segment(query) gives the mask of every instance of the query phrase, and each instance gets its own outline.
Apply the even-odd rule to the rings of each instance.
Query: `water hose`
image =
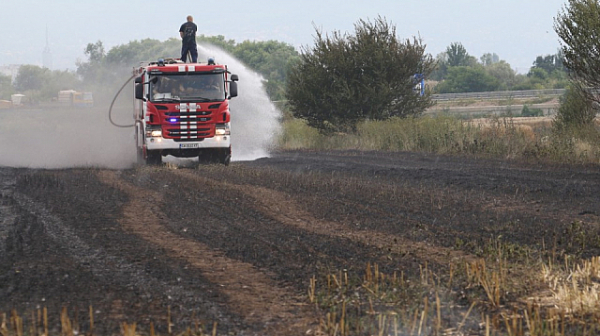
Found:
[[[115,102],[118,97],[121,93],[122,91],[127,85],[130,81],[136,77],[135,73],[125,82],[116,94],[113,99],[109,108],[108,114],[110,123],[114,126],[116,127],[123,128],[127,128],[135,126],[135,124],[127,125],[120,125],[114,122],[112,118],[112,110]]]

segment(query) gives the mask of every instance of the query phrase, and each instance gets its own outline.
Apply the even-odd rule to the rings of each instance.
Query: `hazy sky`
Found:
[[[555,54],[559,46],[559,40],[553,29],[554,18],[568,0],[505,0],[501,1],[479,0],[368,0],[364,1],[346,0],[312,0],[290,1],[286,0],[170,1],[140,0],[2,0],[0,7],[0,65],[19,64],[42,64],[42,53],[46,44],[46,27],[48,28],[49,44],[53,60],[53,69],[75,69],[76,60],[86,60],[83,50],[87,44],[101,40],[108,51],[111,47],[137,39],[152,38],[162,40],[178,36],[178,30],[188,14],[193,15],[201,33],[208,35],[223,35],[238,42],[245,40],[279,40],[299,47],[313,44],[314,25],[324,32],[335,31],[352,32],[354,23],[361,19],[372,19],[381,14],[396,26],[399,37],[404,38],[420,35],[427,47],[427,52],[436,55],[453,42],[461,42],[469,53],[477,58],[488,52],[497,54],[519,72],[525,73],[538,55]]]

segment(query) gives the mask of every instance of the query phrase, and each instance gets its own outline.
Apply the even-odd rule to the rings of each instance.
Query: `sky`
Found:
[[[381,15],[396,27],[398,37],[403,39],[419,36],[427,46],[426,51],[434,56],[444,51],[452,43],[460,41],[469,54],[478,58],[485,53],[495,53],[520,73],[526,73],[538,55],[555,54],[560,46],[559,39],[553,28],[554,20],[568,0],[505,0],[501,1],[481,0],[370,0],[366,1],[344,0],[304,0],[300,1],[276,0],[183,1],[129,0],[2,0],[0,14],[0,65],[23,64],[42,65],[47,34],[54,70],[76,69],[76,61],[87,61],[83,51],[87,44],[102,41],[107,51],[112,47],[147,38],[163,40],[179,36],[178,30],[187,15],[193,15],[200,34],[221,35],[239,42],[246,40],[275,40],[288,43],[300,49],[314,44],[315,27],[325,33],[336,31],[353,33],[355,22],[362,19],[371,21]]]

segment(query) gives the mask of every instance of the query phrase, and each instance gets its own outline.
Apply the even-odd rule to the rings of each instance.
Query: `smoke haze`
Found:
[[[109,99],[104,98],[99,102],[96,96],[95,107],[86,109],[65,108],[48,104],[42,107],[0,110],[0,166],[56,169],[76,167],[97,167],[118,169],[131,168],[135,162],[134,128],[118,128],[111,125],[108,119]],[[232,120],[231,125],[232,134],[233,160],[251,160],[267,156],[279,128],[278,118],[280,113],[269,100],[261,82],[262,78],[225,52],[214,47],[206,46],[199,46],[200,54],[206,57],[215,57],[217,62],[228,65],[230,71],[239,75],[239,96],[230,100]],[[119,124],[132,124],[132,90],[125,89],[118,100],[117,108],[113,111],[113,119]],[[116,93],[122,83],[118,83],[112,91]],[[129,73],[123,73],[123,82],[129,77]]]
[[[118,129],[109,124],[106,114],[108,108],[73,109],[45,108],[47,109],[17,109],[6,111],[0,109],[0,166],[39,168],[98,167],[109,168],[124,168],[131,167],[135,158],[135,151],[133,139],[133,129]]]

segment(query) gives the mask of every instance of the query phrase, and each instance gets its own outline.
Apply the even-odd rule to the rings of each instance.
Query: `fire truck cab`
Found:
[[[219,162],[228,166],[231,158],[231,137],[229,99],[237,96],[237,84],[238,76],[229,72],[226,65],[216,64],[210,58],[208,63],[185,63],[175,59],[162,60],[151,62],[134,69],[134,75],[136,75],[134,91],[135,96],[134,105],[135,134],[138,162],[152,165],[161,164],[163,156],[170,155],[177,157],[198,157],[201,162]]]

